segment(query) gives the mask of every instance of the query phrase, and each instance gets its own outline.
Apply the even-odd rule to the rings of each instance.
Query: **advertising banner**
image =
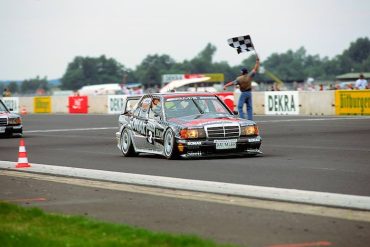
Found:
[[[179,80],[183,80],[184,78],[184,74],[166,74],[162,75],[162,84],[164,83],[168,83],[172,81]]]
[[[109,95],[108,98],[108,103],[107,101],[108,109],[108,114],[119,114],[122,112],[124,100],[124,96],[122,95]]]
[[[51,113],[51,97],[49,96],[36,96],[38,97],[34,97],[34,112],[37,113]]]
[[[19,98],[17,97],[6,97],[2,98],[2,100],[9,110],[12,109],[11,112],[18,113],[19,113]]]
[[[234,96],[233,92],[222,92],[215,94],[220,97],[229,108],[232,111],[234,111]]]
[[[68,99],[69,103],[68,107],[69,109],[69,113],[76,114],[84,114],[88,113],[88,96],[69,96]]]
[[[339,90],[335,92],[335,102],[336,114],[339,115],[370,115],[370,90]]]
[[[272,91],[270,92],[265,92],[265,114],[268,115],[295,115],[299,114],[299,99],[298,92],[294,91]]]

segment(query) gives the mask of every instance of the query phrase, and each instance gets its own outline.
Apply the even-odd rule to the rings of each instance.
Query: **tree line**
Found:
[[[143,84],[145,88],[160,86],[163,74],[191,74],[214,73],[223,73],[226,81],[232,80],[239,75],[241,67],[253,68],[256,56],[252,55],[242,61],[240,65],[230,66],[227,61],[214,62],[213,58],[216,51],[216,47],[210,43],[192,59],[178,62],[166,54],[161,55],[155,54],[149,55],[134,69],[127,68],[124,65],[112,58],[108,58],[104,55],[97,57],[85,57],[77,56],[69,63],[65,72],[61,79],[61,89],[66,90],[77,90],[85,85],[89,85],[109,83],[118,83],[139,82]],[[262,62],[263,69],[269,72],[286,82],[299,81],[303,81],[310,77],[319,80],[334,80],[337,75],[350,72],[364,72],[370,68],[370,41],[368,37],[360,38],[353,42],[340,54],[332,58],[324,57],[317,55],[309,55],[304,47],[295,50],[289,50],[283,53],[273,53]],[[37,78],[25,80],[20,84],[12,81],[8,86],[12,92],[29,93],[41,88],[46,91],[51,87],[47,82],[47,78]],[[256,81],[264,82],[268,82],[272,81],[271,77],[261,71],[256,77]],[[5,86],[0,84],[0,89]]]

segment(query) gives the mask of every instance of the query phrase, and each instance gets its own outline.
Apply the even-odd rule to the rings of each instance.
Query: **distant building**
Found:
[[[339,74],[336,78],[336,80],[343,82],[344,81],[356,81],[359,77],[360,74],[363,74],[366,80],[369,80],[370,78],[370,72],[362,72],[364,73],[358,72],[354,72],[356,73],[348,73],[340,75]]]

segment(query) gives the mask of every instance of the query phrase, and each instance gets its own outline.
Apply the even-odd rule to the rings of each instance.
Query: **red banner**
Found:
[[[219,92],[221,93],[216,93],[216,95],[220,97],[229,108],[232,111],[234,111],[234,96],[233,92]]]
[[[69,99],[69,113],[75,113],[84,114],[88,113],[88,96],[70,96]]]

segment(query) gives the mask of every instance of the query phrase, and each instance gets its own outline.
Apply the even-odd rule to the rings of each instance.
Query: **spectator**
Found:
[[[258,56],[256,58],[256,63],[251,73],[248,73],[248,69],[246,68],[242,68],[241,71],[242,75],[238,77],[233,81],[229,82],[223,86],[225,91],[228,86],[230,86],[235,85],[233,86],[239,85],[239,86],[241,93],[239,99],[238,106],[238,110],[240,117],[241,118],[245,118],[245,113],[244,115],[243,108],[244,104],[248,105],[247,106],[247,111],[248,119],[253,120],[252,96],[252,81],[258,70],[260,65],[260,62]]]
[[[11,97],[11,93],[9,89],[7,88],[5,88],[3,92],[3,97]]]
[[[355,85],[355,89],[364,90],[368,88],[368,83],[366,79],[365,79],[363,74],[361,74],[360,73],[359,78],[360,79],[356,80]]]

